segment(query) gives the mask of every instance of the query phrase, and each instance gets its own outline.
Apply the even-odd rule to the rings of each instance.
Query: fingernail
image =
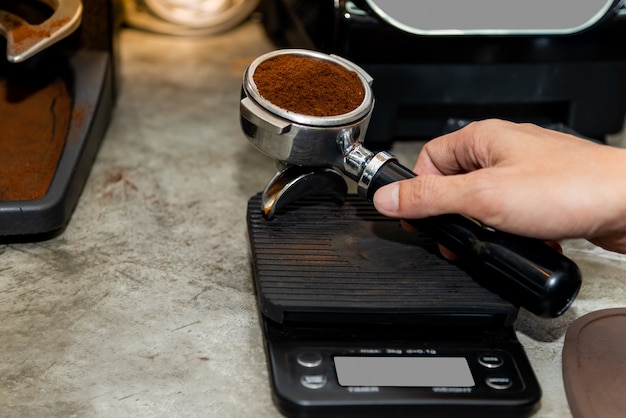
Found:
[[[374,202],[376,209],[380,212],[384,214],[392,214],[396,212],[399,208],[399,185],[392,183],[381,188],[375,193],[374,198]]]

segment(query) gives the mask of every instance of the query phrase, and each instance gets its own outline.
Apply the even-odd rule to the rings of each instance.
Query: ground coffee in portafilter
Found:
[[[323,117],[328,116],[335,116],[345,114],[357,108],[363,101],[365,92],[362,82],[357,73],[334,63],[310,57],[297,55],[280,55],[263,62],[257,66],[253,75],[253,79],[261,96],[273,104],[288,111],[304,115]]]

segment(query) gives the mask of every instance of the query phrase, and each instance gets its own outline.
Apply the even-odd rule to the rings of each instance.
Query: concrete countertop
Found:
[[[112,121],[84,191],[67,229],[58,237],[44,242],[0,245],[0,415],[18,417],[119,417],[123,416],[180,417],[279,417],[272,403],[252,279],[245,219],[247,199],[262,189],[274,172],[273,162],[252,149],[240,132],[238,102],[243,71],[252,59],[273,48],[256,22],[247,23],[225,34],[207,38],[173,38],[124,29],[121,35],[121,90]],[[565,330],[575,318],[597,309],[626,306],[626,257],[604,252],[582,241],[565,242],[565,252],[579,263],[586,281],[579,297],[567,314],[555,320],[542,320],[522,312],[517,323],[518,333],[545,393],[537,417],[570,417],[561,374],[561,352]],[[392,149],[407,166],[413,163],[419,144],[401,142]]]

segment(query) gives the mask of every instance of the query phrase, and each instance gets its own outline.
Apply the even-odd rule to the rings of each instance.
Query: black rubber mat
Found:
[[[361,320],[375,321],[391,314],[396,322],[400,316],[407,321],[445,319],[456,322],[476,318],[509,325],[515,319],[518,309],[479,285],[460,268],[441,257],[435,242],[422,234],[403,231],[398,220],[384,217],[377,213],[371,204],[357,196],[349,195],[342,206],[332,201],[304,199],[288,207],[271,220],[264,219],[260,209],[260,195],[256,195],[248,202],[248,228],[258,297],[262,314],[277,322],[293,319],[311,321],[353,320],[356,313]]]

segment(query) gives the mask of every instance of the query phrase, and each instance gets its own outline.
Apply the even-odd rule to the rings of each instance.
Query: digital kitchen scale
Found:
[[[261,214],[261,197],[260,193],[249,200],[247,218],[255,282],[264,337],[273,398],[279,411],[287,417],[370,416],[470,417],[483,416],[527,417],[539,407],[541,389],[513,327],[519,309],[477,284],[464,270],[442,258],[435,242],[421,234],[404,232],[397,220],[381,217],[371,204],[354,195],[348,195],[343,205],[326,198],[301,198],[268,220]]]

